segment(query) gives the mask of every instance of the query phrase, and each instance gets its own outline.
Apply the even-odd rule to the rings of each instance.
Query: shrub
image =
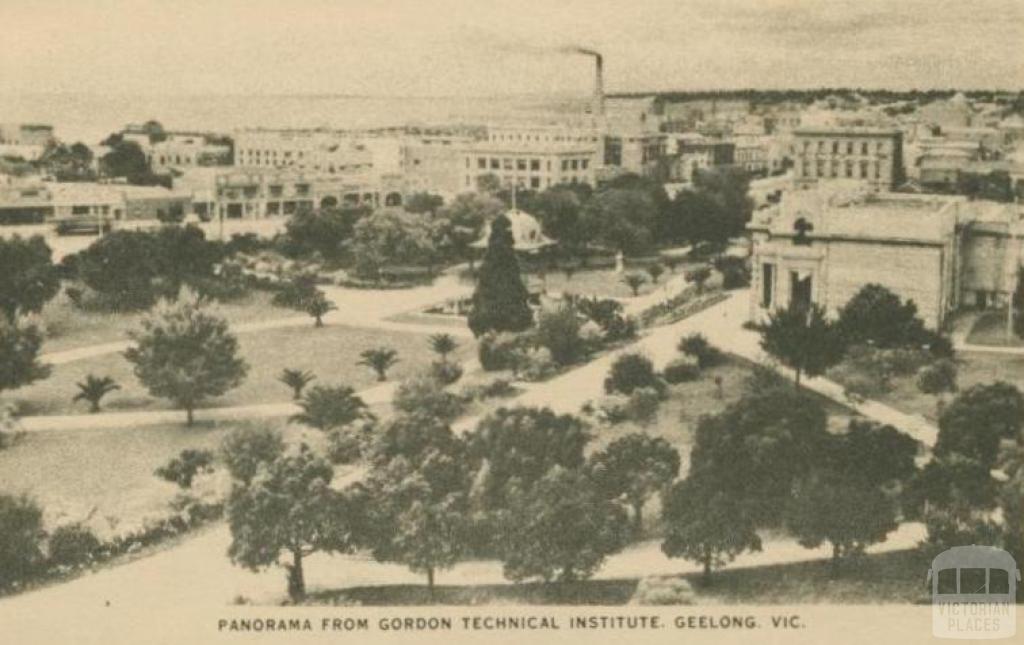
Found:
[[[600,399],[596,404],[596,415],[599,420],[610,425],[614,425],[630,420],[629,407],[629,398],[620,394],[611,394]]]
[[[193,480],[198,474],[212,472],[213,468],[214,454],[210,451],[204,450],[184,449],[180,455],[155,471],[156,475],[169,482],[177,484],[182,489],[190,488]]]
[[[690,583],[682,577],[676,576],[660,576],[656,575],[641,578],[629,603],[633,605],[658,606],[681,605],[690,605],[695,604],[696,596]]]
[[[728,290],[742,288],[749,286],[751,278],[751,273],[748,261],[742,258],[726,256],[721,256],[714,261],[714,266],[716,270],[722,274],[722,288]]]
[[[431,374],[433,378],[443,385],[450,385],[458,381],[463,376],[463,369],[458,363],[454,363],[442,360],[434,361],[431,365]]]
[[[575,310],[572,306],[561,306],[542,311],[539,317],[535,338],[537,343],[548,350],[553,360],[559,365],[565,366],[576,362],[582,358],[585,352],[585,344],[580,334],[580,323]]]
[[[481,337],[478,346],[478,355],[482,368],[487,371],[496,371],[514,368],[518,350],[524,348],[530,344],[531,340],[529,334],[514,334],[489,332]]]
[[[662,375],[665,381],[671,384],[675,384],[697,380],[700,376],[700,369],[698,364],[695,359],[680,358],[669,362],[664,369]]]
[[[43,560],[41,546],[44,535],[42,520],[42,510],[35,502],[24,496],[18,497],[0,494],[0,589],[8,588],[30,577]]]
[[[660,393],[664,391],[664,385],[655,373],[653,366],[650,360],[641,354],[632,353],[619,356],[613,364],[604,382],[604,388],[607,393],[621,392],[628,395],[638,388],[649,387]]]
[[[519,365],[519,371],[522,378],[528,381],[541,381],[545,380],[557,372],[558,367],[557,363],[553,360],[551,352],[546,348],[542,347],[538,347],[526,351],[520,354]]]
[[[49,541],[49,559],[51,563],[60,566],[76,566],[90,562],[100,550],[101,544],[98,538],[86,527],[79,524],[72,524],[59,527],[51,535]]]
[[[295,276],[281,287],[272,299],[272,303],[276,306],[298,310],[304,310],[307,304],[314,299],[319,292],[316,282],[316,275],[307,273]]]
[[[502,398],[512,396],[516,392],[515,388],[508,379],[497,378],[487,382],[467,386],[463,388],[463,398],[469,400],[483,400],[491,398]]]
[[[354,463],[360,459],[366,449],[369,434],[363,430],[358,430],[349,427],[333,429],[327,433],[326,457],[334,464],[349,464]]]
[[[464,405],[459,396],[445,390],[434,378],[420,376],[407,379],[400,384],[393,398],[393,405],[396,410],[408,414],[425,415],[432,418],[450,421],[458,417],[464,411]]]
[[[332,386],[318,385],[307,390],[299,402],[302,411],[288,419],[323,431],[347,425],[356,421],[373,417],[364,402],[350,386]]]
[[[623,307],[620,302],[610,299],[600,299],[596,297],[575,299],[575,305],[580,313],[598,325],[602,330],[606,341],[612,342],[635,338],[637,331],[636,320],[623,315]]]
[[[715,366],[721,362],[723,358],[722,352],[708,341],[702,334],[697,333],[688,335],[681,340],[678,346],[679,351],[695,359],[699,368],[704,369]]]
[[[247,483],[253,478],[261,464],[268,464],[284,453],[285,447],[283,437],[279,431],[269,428],[238,428],[230,433],[223,441],[221,455],[229,472],[233,478]]]
[[[643,387],[635,389],[630,395],[627,406],[627,412],[629,419],[643,426],[647,426],[655,420],[661,399],[661,395],[659,391],[650,387]]]

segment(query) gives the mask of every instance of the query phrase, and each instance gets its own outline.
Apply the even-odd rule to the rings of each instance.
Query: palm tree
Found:
[[[324,431],[348,425],[360,419],[372,419],[373,415],[369,412],[365,403],[350,386],[323,386],[312,387],[302,398],[299,404],[302,411],[292,416],[289,421],[300,423]]]
[[[289,369],[285,368],[277,379],[293,391],[293,399],[297,400],[301,398],[303,389],[312,381],[316,379],[316,376],[310,372],[297,369]]]
[[[318,290],[307,302],[305,308],[306,312],[315,319],[315,327],[323,327],[323,316],[332,311],[337,309],[336,305],[332,302],[328,300],[323,292]]]
[[[378,381],[385,381],[387,370],[399,361],[396,350],[385,347],[379,347],[366,350],[361,353],[361,359],[357,364],[366,366],[372,368],[376,373],[378,377]]]
[[[632,273],[624,275],[622,280],[632,291],[634,296],[638,296],[640,287],[646,282],[646,278],[642,275],[637,273]]]
[[[121,389],[119,385],[110,377],[106,376],[102,377],[98,377],[90,373],[85,380],[76,384],[80,391],[73,398],[73,402],[83,401],[87,401],[91,404],[90,409],[90,413],[96,413],[100,411],[100,402],[106,395],[113,391]]]
[[[445,333],[441,333],[430,336],[429,340],[432,350],[440,356],[443,362],[447,362],[447,356],[457,348],[457,343],[452,335]]]

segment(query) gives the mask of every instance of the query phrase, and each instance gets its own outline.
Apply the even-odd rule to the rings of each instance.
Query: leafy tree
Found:
[[[408,212],[416,214],[426,214],[435,215],[444,205],[444,200],[441,196],[425,192],[417,192],[409,196],[404,205],[404,209]]]
[[[408,414],[424,414],[432,418],[442,419],[446,422],[451,422],[464,411],[465,405],[463,401],[459,396],[445,390],[443,386],[437,379],[425,376],[420,376],[405,380],[399,386],[394,396],[393,405],[397,411]]]
[[[78,523],[60,526],[51,534],[48,541],[49,562],[61,566],[78,566],[90,562],[96,555],[102,546],[98,538],[86,527]]]
[[[653,284],[658,284],[658,279],[664,274],[665,268],[660,264],[652,264],[646,269],[651,278]]]
[[[925,332],[923,323],[917,315],[917,307],[911,300],[901,301],[897,295],[879,284],[867,284],[839,310],[838,327],[847,343],[871,343],[881,347],[899,347],[922,344],[925,339]]]
[[[298,369],[291,369],[287,368],[282,370],[278,380],[292,390],[293,400],[298,400],[302,398],[303,389],[311,382],[317,378],[312,372]]]
[[[476,337],[490,331],[523,331],[533,324],[533,313],[528,303],[528,293],[520,275],[519,267],[513,247],[514,243],[508,218],[502,215],[492,221],[489,242],[472,299],[472,307],[468,317],[468,325]]]
[[[721,351],[709,342],[703,334],[697,333],[687,335],[681,339],[678,345],[678,350],[683,353],[694,358],[701,369],[712,367],[722,362],[724,357]]]
[[[353,236],[353,252],[355,256],[356,270],[362,277],[378,279],[383,266],[397,263],[433,266],[439,253],[439,232],[435,227],[440,223],[433,223],[427,216],[411,213],[395,208],[379,209],[356,223]]]
[[[399,362],[397,351],[391,348],[383,347],[379,347],[366,350],[360,353],[361,359],[357,364],[369,367],[377,374],[377,379],[382,382],[386,380],[388,370],[397,363]]]
[[[999,451],[1000,442],[1005,439],[1019,441],[1024,420],[1024,396],[1014,385],[1001,381],[985,385],[976,385],[963,391],[945,409],[939,420],[939,432],[934,451],[937,457],[957,453],[966,456],[989,468],[995,464]]]
[[[51,143],[45,148],[43,153],[36,163],[47,174],[52,175],[57,182],[95,181],[96,177],[92,168],[93,154],[90,148],[81,142],[68,146],[62,143]]]
[[[9,589],[13,584],[23,581],[31,576],[43,561],[41,546],[45,533],[43,527],[42,511],[35,502],[24,496],[18,497],[0,493],[0,589]]]
[[[687,280],[695,285],[698,295],[702,295],[704,292],[706,283],[711,278],[711,269],[706,266],[700,266],[687,272],[686,277]]]
[[[998,488],[989,468],[968,457],[955,453],[933,458],[928,462],[912,482],[906,495],[908,506],[920,511],[926,504],[933,509],[941,509],[956,516],[973,515],[977,511],[992,510],[997,504]]]
[[[112,149],[101,158],[100,167],[103,174],[108,177],[122,177],[127,179],[129,183],[137,184],[152,183],[147,181],[151,176],[148,162],[145,154],[139,145],[132,141],[120,141],[111,146]]]
[[[86,401],[90,403],[90,412],[95,413],[100,412],[100,404],[103,398],[111,392],[121,389],[119,385],[109,376],[98,377],[90,373],[86,377],[84,381],[76,383],[79,391],[72,399],[73,402]]]
[[[45,304],[58,293],[60,285],[58,271],[51,258],[51,250],[42,237],[37,235],[27,239],[15,235],[9,239],[0,239],[0,310],[5,315],[7,322],[13,324],[18,316],[33,312],[39,312]]]
[[[450,334],[444,333],[440,333],[428,337],[432,351],[439,355],[442,361],[447,362],[448,356],[457,349],[458,344],[454,337]]]
[[[538,218],[545,234],[558,242],[561,248],[571,256],[581,255],[589,238],[589,232],[584,225],[582,213],[584,200],[577,191],[566,185],[558,185],[541,192],[533,202],[531,212]]]
[[[569,365],[581,359],[586,351],[585,341],[580,334],[581,325],[575,308],[570,305],[562,305],[542,310],[538,318],[536,333],[536,343],[550,351],[554,361],[560,365]]]
[[[634,297],[638,296],[640,288],[646,283],[646,279],[642,274],[636,273],[628,273],[622,277],[622,282],[630,288]]]
[[[0,390],[15,389],[47,377],[50,372],[50,366],[39,363],[38,358],[43,341],[42,335],[38,328],[32,325],[21,325],[0,319]]]
[[[490,195],[474,193],[460,194],[448,205],[440,209],[437,214],[438,218],[447,221],[455,256],[472,261],[472,255],[471,244],[478,239],[485,223],[499,216],[505,209],[501,201]]]
[[[194,295],[183,292],[176,302],[164,301],[142,320],[139,328],[128,333],[134,344],[124,355],[134,366],[134,373],[153,396],[168,398],[176,405],[186,410],[188,426],[193,424],[195,407],[205,399],[222,395],[242,383],[248,371],[248,365],[238,354],[238,342],[225,320],[207,311],[206,306]]]
[[[795,479],[805,474],[822,458],[828,437],[826,412],[818,400],[802,391],[771,384],[746,392],[741,399],[716,415],[705,416],[698,422],[695,441],[690,457],[691,476],[707,477],[732,498],[749,501],[759,523],[771,524],[777,521]]]
[[[604,388],[607,393],[619,392],[627,395],[632,393],[635,389],[649,387],[660,393],[664,392],[665,385],[658,377],[650,360],[641,354],[635,353],[628,353],[620,356],[614,361],[604,382]]]
[[[554,466],[531,486],[527,487],[520,481],[510,487],[508,498],[509,504],[504,524],[504,539],[501,546],[505,576],[516,581],[534,578],[550,581],[556,578],[564,582],[586,579],[596,571],[607,556],[620,550],[627,540],[629,522],[622,507],[602,497],[583,472]]]
[[[255,476],[261,465],[270,464],[283,455],[285,448],[284,440],[280,432],[274,429],[265,427],[249,428],[242,427],[234,430],[223,440],[220,451],[220,456],[232,478],[247,485]]]
[[[593,455],[589,461],[589,472],[599,491],[609,499],[615,500],[622,499],[633,509],[634,528],[637,532],[641,531],[643,506],[654,493],[663,491],[678,475],[680,464],[679,454],[665,439],[640,433],[633,433],[615,440],[605,449]]]
[[[353,239],[356,223],[370,213],[369,208],[345,208],[324,208],[317,210],[302,209],[298,211],[286,221],[285,229],[287,238],[290,243],[287,247],[293,256],[306,255],[312,253],[317,253],[326,260],[337,260],[343,255],[346,243]]]
[[[319,385],[308,390],[298,403],[302,411],[292,416],[289,420],[323,431],[345,426],[360,420],[368,420],[372,417],[364,401],[349,386],[329,386]]]
[[[466,437],[468,458],[478,473],[476,495],[484,507],[493,510],[504,508],[509,486],[513,483],[529,488],[555,465],[575,471],[584,465],[584,448],[591,438],[586,424],[577,417],[570,415],[557,415],[548,408],[501,408],[482,419]]]
[[[839,577],[842,557],[862,552],[866,545],[883,541],[887,535],[898,527],[895,504],[880,488],[865,485],[827,470],[815,469],[810,475],[799,480],[795,486],[792,497],[786,508],[786,524],[797,537],[800,544],[814,549],[825,541],[832,545],[831,575],[834,579]]]
[[[836,329],[825,317],[824,311],[817,305],[806,307],[794,304],[786,309],[775,312],[770,315],[768,324],[761,330],[761,346],[765,351],[795,371],[795,384],[799,388],[802,374],[817,377],[841,360],[844,348],[841,338]]]
[[[307,314],[314,318],[314,325],[319,328],[323,326],[323,316],[333,311],[337,310],[337,307],[332,301],[328,300],[324,292],[318,289],[313,296],[305,304],[305,310]]]
[[[291,555],[291,563],[286,565],[289,597],[294,601],[301,600],[305,594],[304,558],[316,552],[350,552],[354,544],[354,527],[358,525],[359,511],[346,496],[332,489],[333,469],[326,460],[313,454],[304,444],[297,453],[283,455],[258,469],[254,478],[247,484],[236,483],[228,497],[227,514],[232,540],[227,553],[234,563],[255,571],[277,564],[280,553]]]
[[[584,225],[592,233],[594,240],[611,249],[619,250],[629,255],[635,255],[649,250],[654,240],[654,229],[657,219],[657,205],[651,195],[645,191],[621,188],[605,188],[595,193],[584,207]]]
[[[702,564],[705,584],[710,583],[713,569],[720,568],[745,551],[760,551],[762,544],[757,533],[753,515],[742,500],[734,497],[719,488],[708,478],[690,476],[685,480],[676,483],[666,497],[662,514],[666,529],[662,549],[668,557],[681,557]]]
[[[378,452],[366,485],[369,495],[369,543],[377,560],[404,563],[414,571],[426,574],[431,595],[434,589],[435,571],[453,566],[465,551],[470,526],[468,508],[469,473],[463,455],[463,445],[442,421],[428,414],[405,418],[415,424],[421,419],[431,419],[424,424],[430,429],[412,444],[404,440],[411,438],[404,420],[391,424],[384,434],[384,442],[392,444]]]
[[[195,477],[202,473],[209,473],[213,471],[214,455],[210,450],[185,449],[176,457],[154,472],[157,476],[169,482],[176,484],[185,491],[190,488]]]
[[[275,306],[291,308],[300,311],[305,311],[309,302],[316,299],[322,292],[316,285],[316,273],[301,273],[294,276],[283,285],[274,295],[272,302]]]

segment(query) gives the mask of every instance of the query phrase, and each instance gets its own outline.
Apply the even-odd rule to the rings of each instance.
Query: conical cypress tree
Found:
[[[493,220],[487,249],[481,266],[468,320],[469,326],[475,336],[479,336],[489,331],[504,331],[515,332],[527,329],[533,324],[533,314],[527,301],[528,293],[520,275],[518,262],[515,255],[510,222],[503,214]]]

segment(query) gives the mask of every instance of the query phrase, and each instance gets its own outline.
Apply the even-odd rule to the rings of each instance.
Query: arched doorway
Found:
[[[391,192],[386,195],[385,200],[385,206],[393,207],[402,205],[402,197],[400,193],[395,192]]]
[[[320,207],[323,209],[334,208],[338,206],[338,199],[333,196],[329,195],[324,197],[323,197],[320,203]]]

